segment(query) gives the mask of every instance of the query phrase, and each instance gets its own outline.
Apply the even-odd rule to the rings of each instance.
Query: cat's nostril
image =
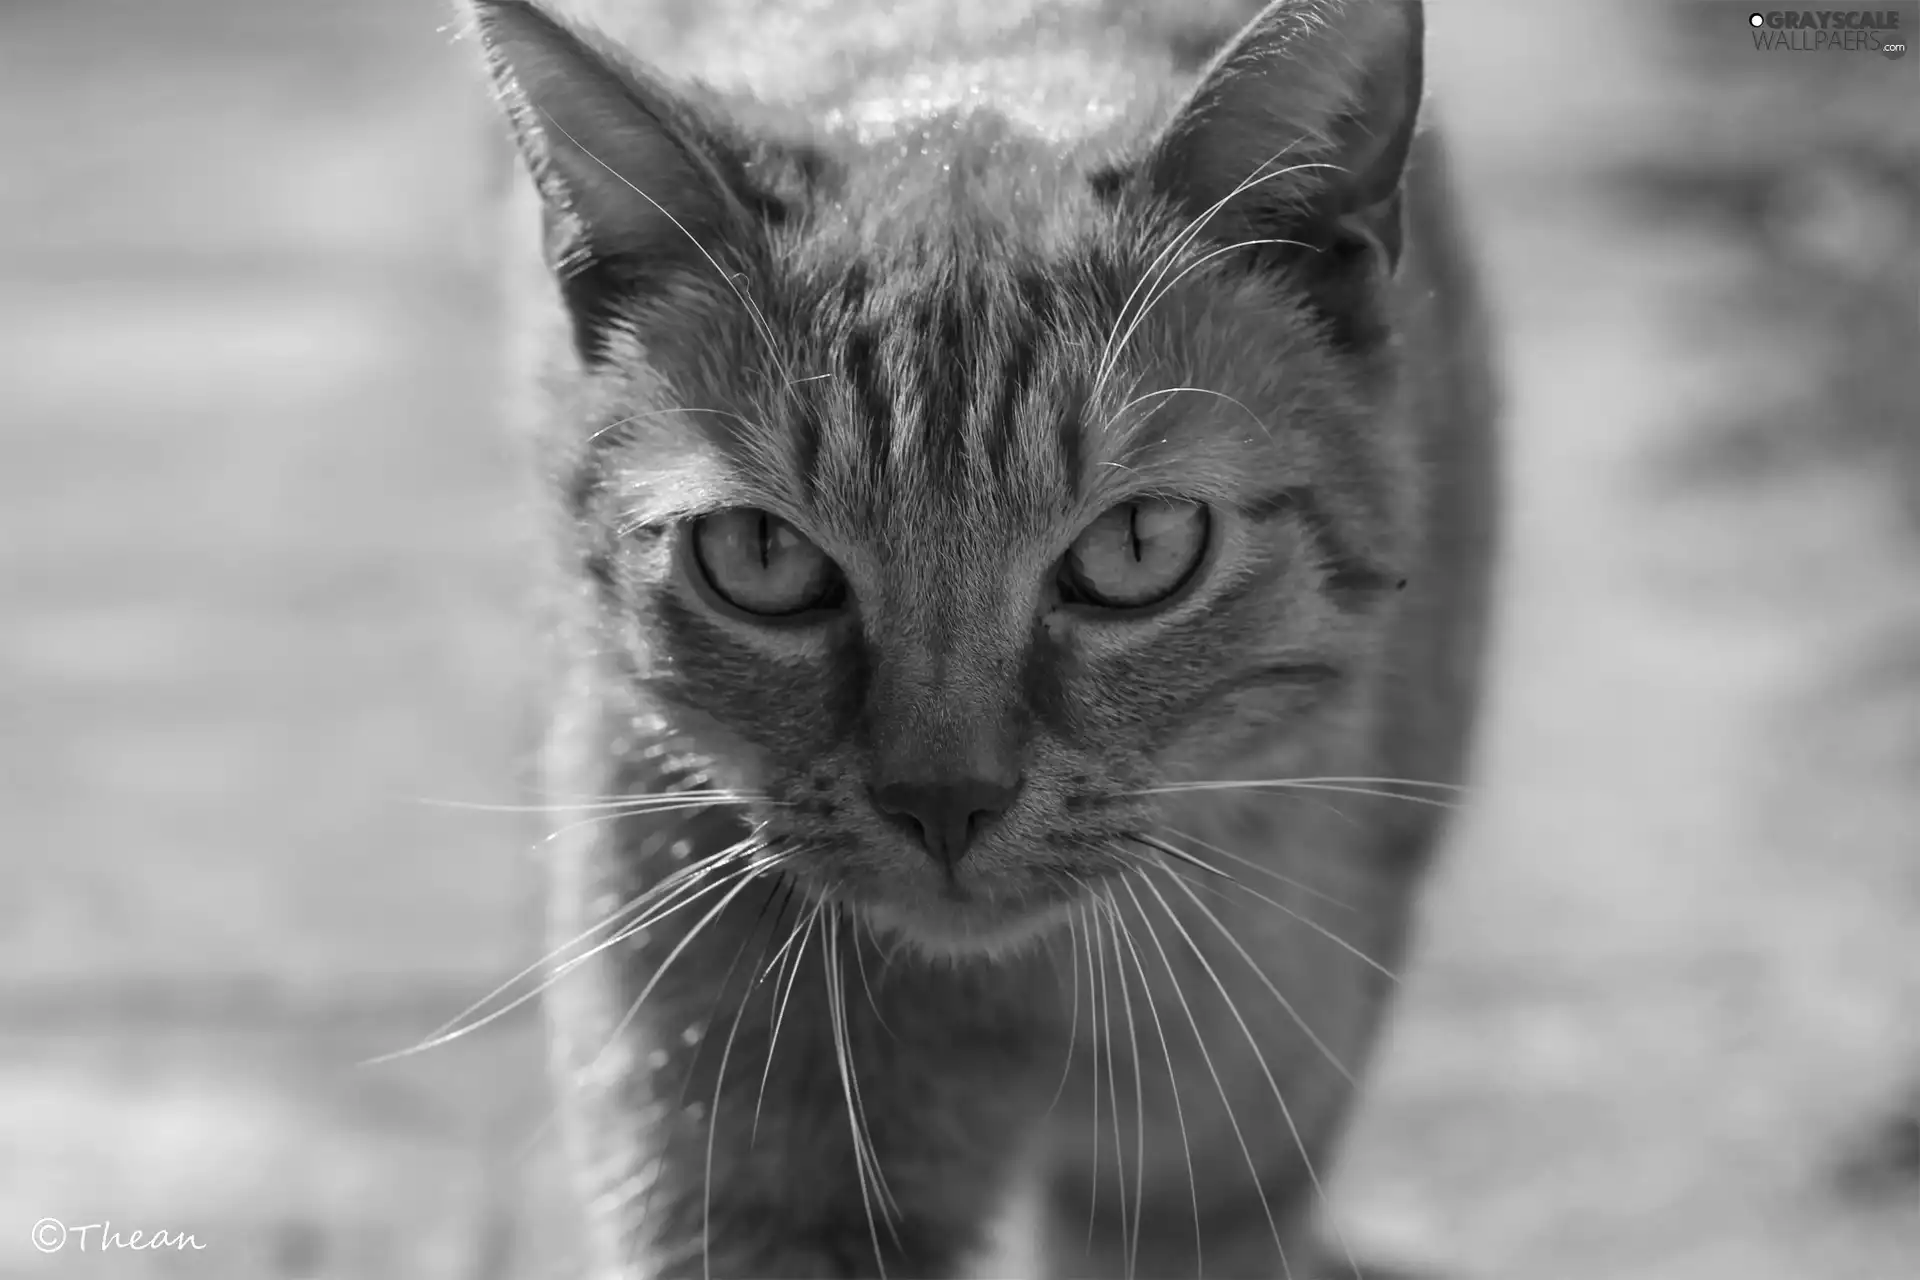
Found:
[[[949,869],[957,864],[980,833],[1012,806],[1020,791],[1020,779],[1007,783],[987,779],[973,778],[950,782],[890,782],[874,787],[871,795],[877,809],[901,825],[911,827],[934,858]]]

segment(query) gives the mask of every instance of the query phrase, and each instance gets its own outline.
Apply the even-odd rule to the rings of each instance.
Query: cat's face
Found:
[[[1372,223],[1386,197],[1323,216],[1313,202],[1352,194],[1298,177],[1284,198],[1238,207],[1236,187],[1281,144],[1199,136],[1179,117],[1134,166],[1017,136],[993,113],[950,114],[878,140],[820,139],[803,149],[723,142],[645,97],[659,90],[591,62],[555,28],[536,26],[513,68],[522,102],[582,153],[557,156],[547,129],[534,171],[566,198],[550,218],[583,371],[565,406],[583,440],[574,500],[607,642],[639,698],[712,762],[717,781],[758,796],[752,819],[794,853],[789,874],[933,952],[989,950],[1035,934],[1117,872],[1150,856],[1166,783],[1225,777],[1303,756],[1369,674],[1401,523],[1405,468],[1380,420],[1395,400],[1384,287],[1398,243]],[[648,202],[673,225],[647,228],[648,208],[601,232],[599,204],[634,205],[633,192],[585,184],[607,153],[668,173]],[[636,104],[626,130],[586,143],[587,127],[608,128],[605,101],[570,130],[530,83],[603,93]],[[1231,118],[1245,75],[1216,70],[1189,113]],[[1366,149],[1360,178],[1394,187],[1403,147],[1390,136]],[[672,251],[642,259],[615,238],[652,234]],[[1312,249],[1233,244],[1313,236]]]

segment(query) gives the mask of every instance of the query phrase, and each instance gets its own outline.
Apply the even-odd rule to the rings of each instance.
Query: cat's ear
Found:
[[[589,330],[606,322],[612,305],[659,288],[677,275],[710,277],[717,286],[728,247],[741,242],[748,220],[692,110],[604,42],[565,24],[529,0],[467,0],[495,89],[544,205],[548,258],[578,325]]]
[[[1419,0],[1277,0],[1216,55],[1147,157],[1142,176],[1153,191],[1191,219],[1207,218],[1210,236],[1294,240],[1323,252],[1341,245],[1350,261],[1357,236],[1392,270],[1401,250],[1400,185],[1417,123],[1423,76],[1424,18]]]

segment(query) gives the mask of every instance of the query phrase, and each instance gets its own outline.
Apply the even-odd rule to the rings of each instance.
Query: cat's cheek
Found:
[[[1278,678],[1270,682],[1227,689],[1178,719],[1178,729],[1156,746],[1154,757],[1165,777],[1183,779],[1223,779],[1241,775],[1275,777],[1312,769],[1312,761],[1342,736],[1339,731],[1346,694],[1344,681],[1314,677],[1296,682]]]
[[[641,696],[670,727],[673,744],[703,758],[704,771],[716,789],[764,793],[775,771],[762,753],[747,739],[707,712],[655,693],[650,695],[643,691]]]

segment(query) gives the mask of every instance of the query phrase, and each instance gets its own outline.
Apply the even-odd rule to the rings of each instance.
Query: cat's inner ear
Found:
[[[1321,253],[1349,251],[1362,239],[1393,269],[1401,249],[1400,184],[1415,130],[1422,90],[1424,20],[1419,0],[1277,0],[1217,54],[1146,158],[1142,176],[1153,191],[1190,218],[1208,217],[1210,238],[1294,240]]]
[[[641,295],[679,273],[719,275],[707,255],[722,261],[727,246],[738,239],[746,220],[692,111],[606,44],[571,29],[527,0],[470,0],[494,86],[546,209],[547,255],[580,322],[601,323],[613,295]]]

